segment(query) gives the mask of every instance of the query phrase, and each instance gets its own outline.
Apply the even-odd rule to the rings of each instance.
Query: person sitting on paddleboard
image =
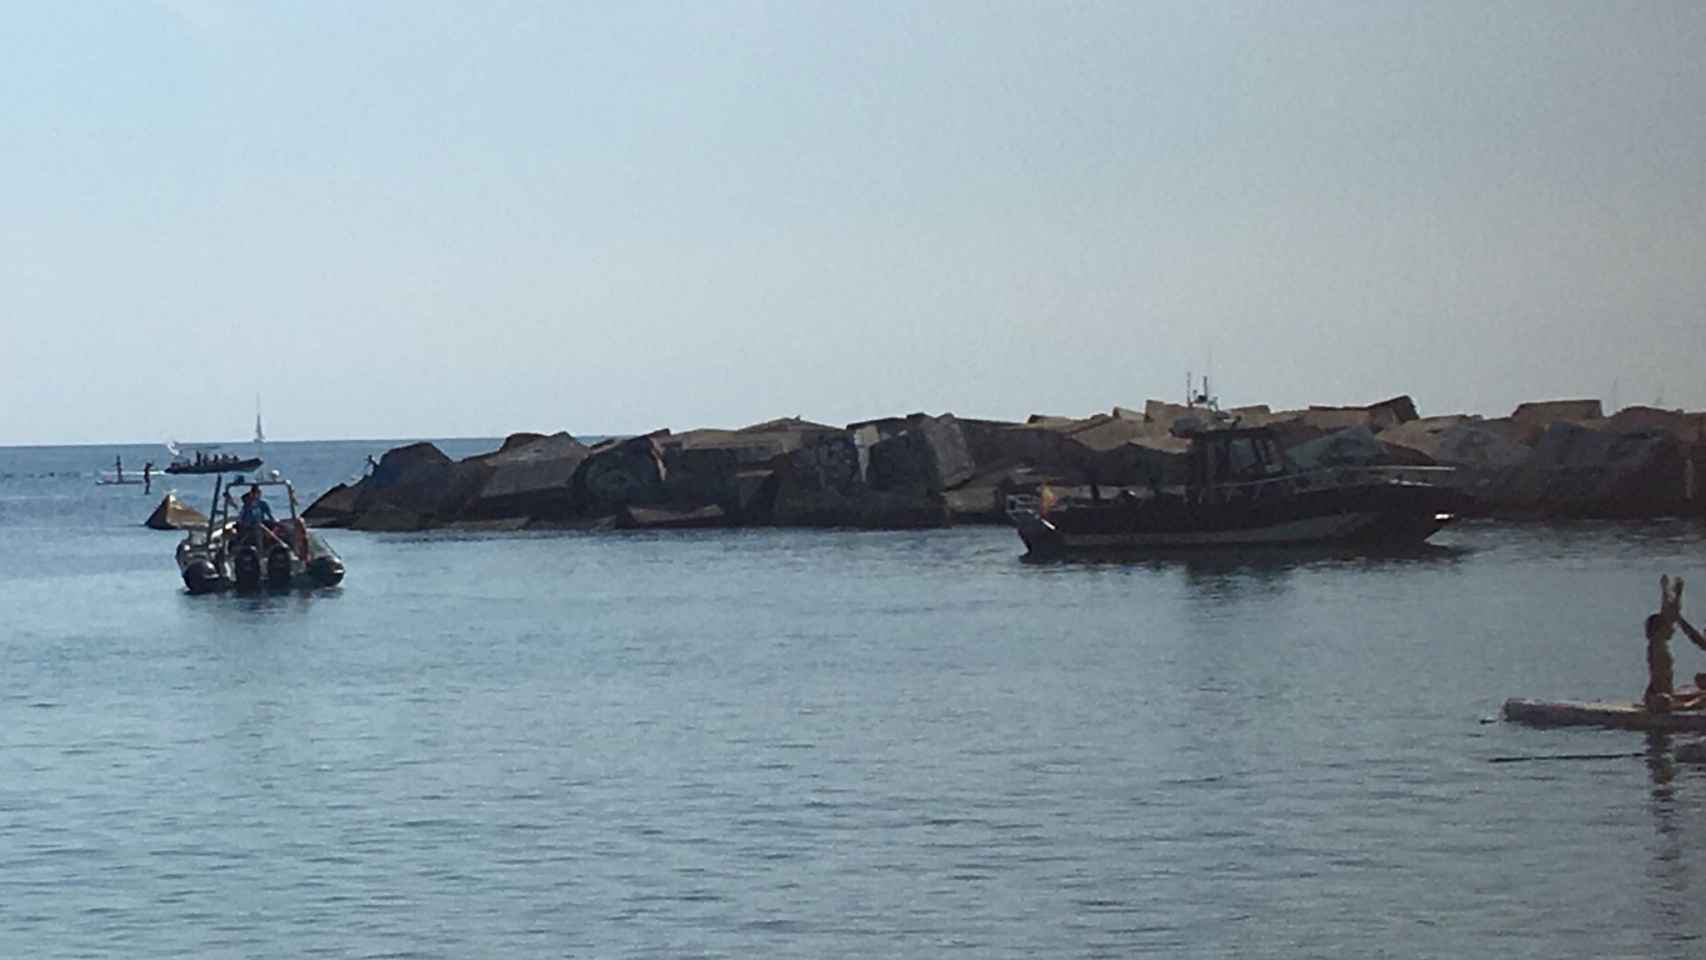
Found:
[[[1706,705],[1706,691],[1701,690],[1706,674],[1696,674],[1696,692],[1678,695],[1674,689],[1674,661],[1669,648],[1669,641],[1676,626],[1680,626],[1689,640],[1706,651],[1706,638],[1685,619],[1680,611],[1683,581],[1679,578],[1672,584],[1668,577],[1661,577],[1661,610],[1645,620],[1649,682],[1643,697],[1643,703],[1651,713],[1661,713],[1676,709],[1693,709]]]

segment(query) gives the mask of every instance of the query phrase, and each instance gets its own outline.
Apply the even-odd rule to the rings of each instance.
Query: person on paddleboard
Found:
[[[1643,703],[1651,713],[1662,713],[1680,709],[1695,709],[1706,705],[1706,674],[1695,674],[1696,690],[1679,695],[1674,689],[1674,661],[1668,644],[1676,626],[1680,626],[1689,640],[1706,651],[1706,638],[1684,618],[1681,611],[1682,579],[1678,577],[1673,583],[1667,575],[1661,578],[1661,606],[1659,612],[1650,615],[1645,621],[1649,683],[1643,696]]]

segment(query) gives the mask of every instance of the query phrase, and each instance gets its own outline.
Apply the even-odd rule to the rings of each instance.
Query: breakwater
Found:
[[[1120,407],[1087,417],[1033,416],[1020,423],[918,413],[835,426],[789,417],[735,429],[662,430],[587,445],[569,434],[513,433],[496,450],[455,460],[428,442],[392,448],[361,480],[332,487],[311,506],[307,516],[317,525],[394,531],[457,527],[514,528],[530,526],[658,528],[751,525],[910,528],[1005,521],[1005,498],[1041,489],[1159,489],[1184,483],[1187,442],[1172,432],[1176,422],[1201,410],[1152,399],[1142,411]],[[1526,402],[1506,417],[1420,416],[1412,399],[1401,396],[1365,406],[1321,406],[1277,411],[1254,405],[1225,411],[1243,424],[1272,426],[1291,459],[1303,470],[1365,464],[1438,465],[1456,468],[1451,480],[1473,495],[1474,513],[1505,518],[1706,515],[1706,413],[1631,406],[1608,416],[1597,399]]]

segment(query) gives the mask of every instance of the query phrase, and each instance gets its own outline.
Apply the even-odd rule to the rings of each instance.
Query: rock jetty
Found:
[[[1141,411],[1123,407],[1086,417],[1034,415],[1021,423],[918,413],[835,426],[789,417],[735,429],[661,430],[588,445],[568,434],[512,434],[493,452],[454,461],[428,442],[393,448],[357,483],[332,487],[305,511],[315,525],[383,531],[465,528],[571,527],[644,529],[752,525],[912,528],[964,523],[1003,523],[1008,495],[1036,493],[1044,484],[1067,492],[1172,486],[1184,482],[1186,442],[1170,433],[1187,406],[1150,400]],[[1292,460],[1304,465],[1384,464],[1454,466],[1452,481],[1472,493],[1481,515],[1510,518],[1706,515],[1706,414],[1632,406],[1607,417],[1597,399],[1523,403],[1509,417],[1421,416],[1410,397],[1400,396],[1366,406],[1318,406],[1277,412],[1260,405],[1229,410],[1244,423],[1272,426]]]

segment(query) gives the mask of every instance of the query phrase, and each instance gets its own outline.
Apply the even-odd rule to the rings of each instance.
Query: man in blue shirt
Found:
[[[247,531],[263,523],[269,527],[275,522],[270,506],[262,497],[259,485],[253,485],[243,496],[243,504],[238,517],[239,530]]]

